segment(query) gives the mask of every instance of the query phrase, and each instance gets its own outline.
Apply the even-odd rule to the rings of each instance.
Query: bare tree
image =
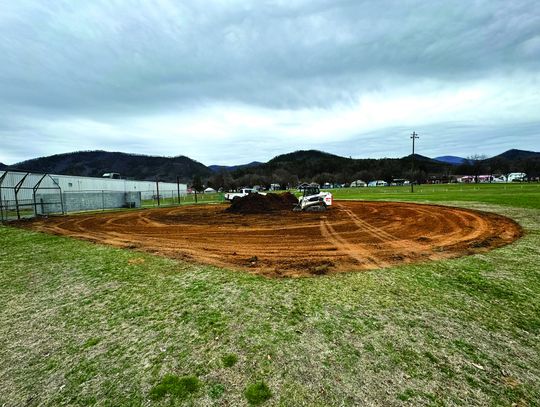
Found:
[[[467,163],[470,168],[471,174],[475,179],[475,183],[479,183],[479,177],[483,172],[487,170],[486,160],[488,156],[479,154],[475,154],[466,158]]]

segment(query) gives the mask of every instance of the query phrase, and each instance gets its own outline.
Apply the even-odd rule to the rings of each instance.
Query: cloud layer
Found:
[[[144,1],[91,1],[83,5],[70,1],[18,1],[0,7],[0,161],[7,163],[49,154],[86,149],[102,149],[161,155],[186,155],[208,164],[235,164],[256,160],[267,160],[275,155],[297,149],[317,148],[343,155],[357,157],[401,156],[409,152],[408,135],[413,129],[420,133],[419,152],[426,155],[497,153],[513,147],[540,151],[540,3],[533,1],[449,1],[445,2],[332,0],[304,1]]]

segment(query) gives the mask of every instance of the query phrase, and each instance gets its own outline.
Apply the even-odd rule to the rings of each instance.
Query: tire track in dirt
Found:
[[[355,245],[350,243],[338,233],[335,230],[326,218],[320,221],[320,227],[321,235],[339,250],[351,258],[357,261],[359,265],[370,264],[376,267],[383,267],[384,265],[372,257],[370,252],[362,247],[362,245],[357,244]]]
[[[361,230],[365,230],[374,237],[380,240],[384,243],[394,242],[399,239],[389,233],[385,232],[384,230],[377,227],[373,226],[366,221],[362,220],[349,209],[340,209],[351,219],[353,223],[357,225]],[[341,204],[339,207],[342,208]]]

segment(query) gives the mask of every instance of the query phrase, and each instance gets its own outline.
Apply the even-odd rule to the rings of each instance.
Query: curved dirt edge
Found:
[[[34,220],[18,224],[35,230],[107,244],[118,247],[134,249],[179,259],[274,277],[296,277],[365,270],[458,257],[487,251],[512,243],[524,234],[522,227],[514,220],[498,214],[452,206],[386,201],[343,201],[335,201],[334,208],[324,213],[296,213],[291,211],[244,215],[226,213],[227,205],[173,207],[124,212],[82,215]]]

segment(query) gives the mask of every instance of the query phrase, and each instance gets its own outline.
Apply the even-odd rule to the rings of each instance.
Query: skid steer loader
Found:
[[[303,191],[303,195],[299,199],[298,204],[294,207],[293,211],[325,211],[328,207],[332,205],[333,201],[333,197],[331,193],[325,192],[320,191],[319,186],[307,186]]]

